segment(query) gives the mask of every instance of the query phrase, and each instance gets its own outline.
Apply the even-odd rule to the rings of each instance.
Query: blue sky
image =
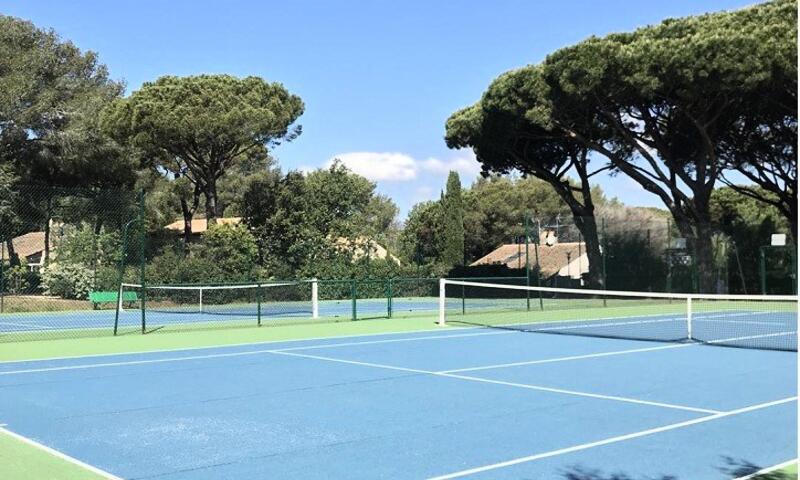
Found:
[[[542,60],[549,52],[591,36],[629,30],[668,18],[738,8],[753,3],[749,0],[591,1],[444,0],[308,1],[282,2],[256,1],[180,1],[0,0],[0,13],[28,19],[41,27],[51,28],[80,47],[98,52],[114,78],[126,80],[129,92],[162,75],[187,75],[205,73],[227,73],[239,76],[255,75],[282,83],[306,102],[306,113],[299,119],[305,132],[294,142],[277,147],[273,152],[284,169],[321,167],[337,156],[360,173],[376,181],[380,192],[394,198],[404,216],[415,202],[438,197],[449,169],[457,169],[467,185],[479,170],[470,151],[450,151],[443,142],[444,124],[449,114],[476,101],[494,77],[510,69]],[[606,192],[631,205],[660,206],[659,200],[626,178],[599,178]]]

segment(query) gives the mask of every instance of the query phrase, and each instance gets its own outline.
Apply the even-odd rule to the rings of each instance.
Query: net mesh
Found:
[[[248,326],[273,323],[298,318],[312,318],[314,311],[311,282],[285,282],[278,283],[239,284],[235,285],[168,285],[144,286],[137,284],[123,284],[121,298],[132,298],[131,293],[139,300],[126,305],[126,301],[120,305],[122,325],[143,318],[147,329],[204,327],[219,324]],[[143,307],[146,315],[140,315]]]
[[[544,333],[670,342],[698,342],[724,346],[797,351],[797,296],[764,296],[669,294],[530,287],[443,280],[440,301],[440,323],[475,325]]]

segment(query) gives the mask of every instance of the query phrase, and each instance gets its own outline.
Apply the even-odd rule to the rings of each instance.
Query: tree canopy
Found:
[[[514,169],[548,179],[574,211],[592,213],[590,196],[585,195],[587,177],[606,168],[627,175],[646,190],[658,196],[671,213],[682,235],[691,240],[699,264],[711,264],[711,220],[709,205],[711,194],[730,158],[745,158],[748,150],[728,151],[740,139],[761,130],[763,121],[742,121],[751,111],[754,99],[767,98],[790,108],[783,113],[796,122],[796,102],[786,103],[786,90],[796,89],[796,3],[780,0],[731,12],[668,20],[659,25],[601,38],[594,37],[551,54],[544,62],[507,73],[494,82],[476,105],[453,115],[448,122],[448,146],[473,148],[487,171],[506,171]],[[568,172],[578,177],[582,205],[575,205],[558,175]],[[711,290],[711,275],[703,275],[700,282],[704,290]],[[591,171],[589,161],[600,163]]]
[[[294,139],[301,131],[300,125],[294,125],[304,110],[303,102],[298,96],[290,94],[280,83],[269,83],[258,77],[237,78],[230,75],[201,75],[185,77],[164,76],[154,82],[146,83],[129,97],[116,101],[106,112],[103,123],[107,131],[119,140],[135,146],[157,167],[176,177],[186,178],[192,184],[196,200],[201,193],[204,197],[206,218],[213,223],[218,215],[217,206],[217,182],[236,161],[256,150],[263,151],[281,142]]]

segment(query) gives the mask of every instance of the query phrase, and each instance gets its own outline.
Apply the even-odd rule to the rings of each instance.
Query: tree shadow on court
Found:
[[[620,471],[611,473],[608,473],[598,469],[591,469],[580,466],[575,466],[562,473],[564,480],[692,480],[690,479],[681,479],[677,476],[672,475],[650,476],[643,476],[635,477]],[[745,460],[740,460],[728,457],[723,457],[724,465],[717,469],[728,478],[735,479],[749,476],[761,471],[764,467],[752,463]],[[796,477],[777,471],[762,474],[752,478],[754,480],[795,480]]]

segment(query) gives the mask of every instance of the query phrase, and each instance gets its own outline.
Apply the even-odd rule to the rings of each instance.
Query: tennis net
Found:
[[[298,317],[314,318],[318,313],[316,287],[312,282],[296,281],[247,284],[201,285],[152,285],[143,286],[139,284],[122,283],[119,298],[131,298],[129,292],[134,292],[139,301],[126,305],[122,302],[119,306],[120,311],[128,314],[132,310],[140,311],[144,309],[150,324],[193,324],[213,323],[222,321],[252,324],[275,319]]]
[[[650,293],[519,286],[442,279],[440,283],[439,324],[471,325],[545,333],[670,342],[696,342],[717,345],[752,348],[797,351],[798,296],[759,296]]]

